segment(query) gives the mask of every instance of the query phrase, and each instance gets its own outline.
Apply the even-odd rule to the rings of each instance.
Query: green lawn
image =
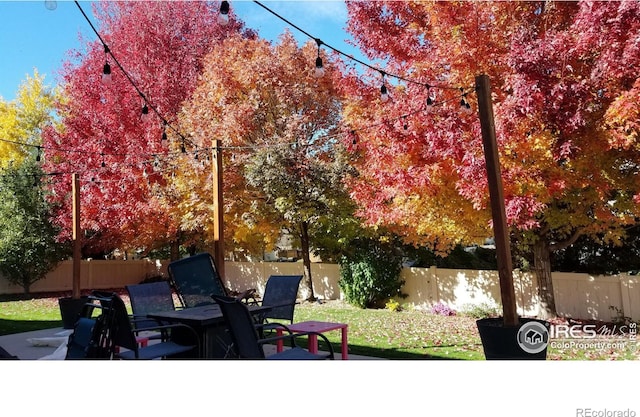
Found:
[[[348,323],[349,354],[353,354],[394,359],[443,359],[480,360],[484,358],[474,318],[462,316],[442,316],[423,311],[404,311],[396,312],[384,309],[359,309],[340,301],[331,301],[322,304],[303,302],[296,306],[295,321],[317,320]],[[0,335],[61,326],[60,315],[56,296],[20,300],[16,297],[0,296]],[[636,360],[640,359],[635,343],[629,343],[628,338],[612,336],[603,339],[604,343],[615,342],[615,346],[568,346],[548,347],[548,360],[606,360],[617,359]],[[340,348],[340,331],[333,331],[326,334],[334,345],[337,353]],[[122,293],[123,298],[127,304],[129,299]]]

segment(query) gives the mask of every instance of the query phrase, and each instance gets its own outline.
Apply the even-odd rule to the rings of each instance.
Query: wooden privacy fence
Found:
[[[614,307],[635,320],[640,320],[640,281],[638,277],[625,274],[610,276],[592,276],[587,274],[565,273],[552,273],[558,313],[562,316],[587,319],[611,320],[615,314]],[[443,303],[458,311],[473,305],[487,304],[499,307],[500,295],[497,271],[459,270],[431,268],[403,268],[401,278],[406,282],[402,290],[409,296],[398,301],[415,308],[426,309],[437,303]],[[81,262],[81,289],[121,288],[128,284],[133,284],[154,276],[167,276],[167,260],[87,260]],[[298,262],[225,262],[228,287],[233,290],[256,288],[262,293],[267,279],[271,275],[303,274],[302,264]],[[339,286],[339,266],[335,264],[313,263],[312,268],[315,296],[324,299],[343,299]],[[529,316],[536,315],[537,285],[535,274],[513,271],[518,314]],[[63,291],[72,291],[72,261],[64,261],[44,279],[33,284],[31,288],[32,293]],[[22,292],[22,288],[11,284],[0,276],[0,294],[14,294]],[[308,295],[301,289],[300,298]]]

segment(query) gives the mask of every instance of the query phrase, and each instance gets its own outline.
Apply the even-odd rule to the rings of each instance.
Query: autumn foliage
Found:
[[[368,56],[386,60],[386,71],[421,83],[399,81],[390,88],[391,101],[383,103],[376,97],[381,75],[374,73],[368,81],[354,75],[344,82],[345,96],[354,98],[345,103],[345,123],[357,133],[353,147],[360,176],[352,185],[352,196],[360,203],[362,215],[373,224],[390,224],[412,241],[429,241],[443,250],[457,242],[466,242],[492,235],[488,214],[488,195],[477,115],[465,113],[459,104],[466,100],[477,114],[476,102],[472,89],[475,75],[487,74],[491,80],[505,194],[506,213],[515,238],[523,245],[532,244],[543,303],[553,312],[552,288],[550,284],[550,253],[584,235],[605,241],[618,241],[638,214],[638,164],[640,160],[636,147],[638,111],[633,103],[638,94],[637,67],[640,56],[640,12],[637,2],[348,2],[350,16],[349,27]]]
[[[82,228],[87,231],[86,247],[96,251],[115,248],[147,248],[176,240],[180,221],[162,205],[164,178],[161,170],[170,170],[175,156],[173,142],[178,134],[172,130],[181,104],[192,92],[202,68],[202,60],[207,53],[219,47],[226,35],[241,31],[241,24],[233,20],[224,27],[216,23],[218,11],[214,4],[206,2],[99,2],[94,5],[101,37],[109,48],[109,55],[100,41],[87,41],[87,51],[71,58],[63,69],[65,99],[58,106],[63,119],[61,128],[47,132],[45,139],[47,170],[68,173],[69,177],[60,177],[54,188],[57,199],[65,205],[57,217],[66,232],[70,231],[70,174],[79,173],[81,181]],[[112,82],[106,85],[100,81],[105,63],[112,68]],[[149,115],[142,117],[142,109],[146,104]],[[168,135],[163,141],[163,132]]]

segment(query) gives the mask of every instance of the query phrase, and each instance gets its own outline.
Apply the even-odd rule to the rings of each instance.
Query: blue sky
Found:
[[[58,71],[70,50],[81,48],[79,33],[87,40],[95,40],[95,35],[74,2],[69,0],[57,1],[53,10],[46,8],[44,0],[26,1],[12,1],[0,0],[0,96],[6,101],[13,100],[20,84],[37,69],[39,73],[45,75],[45,83],[51,86],[55,85]],[[358,50],[347,43],[349,36],[344,30],[347,18],[346,8],[343,1],[273,1],[265,0],[261,3],[310,34],[321,39],[324,43],[363,60]],[[262,37],[273,40],[286,29],[286,23],[253,2],[246,1],[230,1],[232,10],[251,28],[256,29]],[[290,27],[292,32],[301,43],[310,39],[307,36]],[[79,1],[80,5],[91,19],[91,2]]]

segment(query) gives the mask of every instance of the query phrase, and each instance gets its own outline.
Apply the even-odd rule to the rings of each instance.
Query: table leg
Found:
[[[318,346],[317,335],[315,334],[309,334],[309,341],[308,339],[309,347],[309,352],[315,354],[318,352]]]
[[[279,353],[283,351],[283,341],[282,339],[278,339],[276,343],[276,352]],[[283,333],[282,328],[278,327],[276,329],[276,333],[278,337],[282,336]]]
[[[348,332],[346,324],[341,330],[342,336],[341,350],[342,360],[346,360],[348,359],[348,355],[347,330]]]

